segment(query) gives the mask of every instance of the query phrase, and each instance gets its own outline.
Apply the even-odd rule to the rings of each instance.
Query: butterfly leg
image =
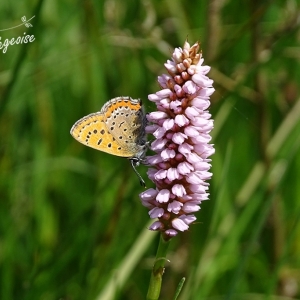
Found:
[[[142,177],[138,172],[136,169],[136,166],[138,166],[140,162],[140,159],[136,158],[131,158],[129,159],[133,169],[138,177],[140,181],[141,187],[142,185],[145,189],[146,185],[145,182]]]

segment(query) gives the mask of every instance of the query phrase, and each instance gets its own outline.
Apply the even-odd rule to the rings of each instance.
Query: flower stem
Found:
[[[164,267],[166,260],[167,262],[166,255],[167,251],[170,241],[171,240],[165,241],[163,238],[161,233],[155,261],[152,271],[147,295],[147,300],[157,300],[159,297],[161,288],[162,278],[164,271]]]

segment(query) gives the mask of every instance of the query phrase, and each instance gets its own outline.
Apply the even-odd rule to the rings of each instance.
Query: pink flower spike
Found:
[[[160,98],[161,96],[161,99],[172,96],[173,92],[169,89],[163,89],[159,91],[155,94],[158,95]]]
[[[158,218],[162,216],[163,216],[164,213],[164,209],[156,207],[155,207],[149,211],[149,214],[152,219]]]
[[[149,95],[148,99],[156,104],[156,111],[147,114],[148,123],[145,131],[153,136],[154,140],[150,144],[149,149],[156,153],[143,159],[149,166],[147,173],[150,180],[156,185],[156,189],[150,189],[140,194],[141,203],[149,210],[149,214],[152,219],[157,218],[157,221],[152,224],[149,229],[162,232],[165,240],[175,237],[178,233],[189,229],[189,225],[196,220],[194,213],[200,210],[201,203],[209,198],[208,190],[209,186],[208,180],[213,176],[209,171],[211,166],[209,157],[214,153],[214,146],[210,143],[211,139],[210,132],[213,128],[213,121],[208,110],[210,103],[210,97],[214,91],[212,80],[206,76],[211,67],[203,65],[204,60],[198,43],[191,45],[186,41],[183,48],[176,48],[171,57],[165,64],[168,73],[158,76],[159,90],[154,94]]]
[[[143,192],[139,195],[142,200],[149,200],[147,201],[151,200],[156,199],[156,197],[158,193],[158,191],[152,188],[149,189]]]
[[[155,140],[153,143],[152,141],[151,148],[154,152],[155,151],[163,149],[166,143],[167,143],[167,139],[159,139]]]
[[[207,123],[211,120],[207,120],[203,118],[199,117],[195,117],[193,121],[192,122],[193,125],[196,126],[201,127],[207,125]],[[202,130],[203,132],[203,129]]]
[[[146,159],[146,164],[153,165],[155,165],[163,161],[162,160],[162,159],[160,155],[155,155],[151,156],[148,156]]]
[[[196,219],[197,218],[193,215],[182,215],[178,218],[182,220],[187,224],[189,224],[195,221]]]
[[[155,180],[161,180],[166,178],[167,174],[167,170],[160,169],[162,170],[157,171],[154,176]]]
[[[168,81],[173,81],[173,78],[170,76],[166,74],[162,74],[162,76],[158,76],[158,82],[162,88],[167,88],[167,85]]]
[[[179,145],[178,150],[181,154],[185,155],[190,154],[193,149],[193,146],[187,143],[182,143],[184,144]]]
[[[166,131],[172,129],[175,123],[173,119],[168,119],[163,122],[163,127],[164,127]]]
[[[202,159],[195,153],[190,153],[186,155],[187,161],[191,164],[195,164],[202,161]]]
[[[172,56],[175,62],[177,63],[181,63],[182,61],[182,54],[181,49],[177,48],[174,50],[174,51]]]
[[[176,132],[172,137],[172,141],[177,144],[182,144],[184,142],[187,137],[186,135],[180,132]]]
[[[173,214],[178,214],[180,212],[181,208],[184,205],[180,202],[175,200],[175,201],[172,202],[168,204],[168,206],[167,210],[170,212],[175,213]]]
[[[183,185],[179,184],[175,184],[172,188],[172,193],[177,196],[180,197],[181,197],[186,194],[186,191]]]
[[[209,101],[202,98],[196,98],[198,97],[194,98],[191,102],[192,105],[197,108],[202,110],[206,110],[210,105],[210,102]]]
[[[152,134],[160,127],[158,125],[154,124],[152,125],[145,126],[147,127],[145,129],[146,133],[152,133]]]
[[[161,156],[164,162],[165,161],[175,157],[176,154],[174,150],[170,149],[165,149],[161,152]]]
[[[200,161],[198,162],[197,162],[194,164],[195,170],[200,171],[206,171],[210,169],[211,165],[205,161]]]
[[[175,118],[175,123],[179,126],[181,127],[186,125],[189,124],[189,120],[183,115],[177,115]]]
[[[200,114],[196,108],[197,107],[187,107],[185,111],[186,116],[191,120],[194,120],[194,118],[200,115]]]
[[[210,70],[212,68],[208,66],[202,66],[201,69],[202,74],[206,75]]]
[[[195,94],[198,90],[199,89],[197,85],[192,81],[187,81],[183,86],[183,88],[182,88],[186,94],[190,95]]]
[[[177,100],[173,101],[170,103],[170,109],[175,110],[179,107],[181,107],[181,102]]]
[[[184,132],[187,136],[192,137],[197,137],[199,135],[199,131],[193,126],[187,126],[184,130]]]
[[[145,199],[143,199],[145,200],[141,199],[142,205],[147,208],[150,209],[154,208],[155,206],[152,202]]]
[[[203,184],[203,180],[200,177],[196,172],[193,172],[188,174],[186,176],[187,183],[188,182],[192,184]]]
[[[183,204],[182,210],[186,213],[191,213],[196,212],[200,210],[200,206],[198,205],[193,201],[190,201]]]
[[[153,102],[159,101],[162,99],[160,97],[155,94],[150,94],[149,96],[148,94],[148,99]]]
[[[159,101],[159,105],[160,105],[166,110],[168,110],[170,106],[170,99],[163,99]]]
[[[202,172],[201,173],[201,177],[200,175],[201,179],[206,180],[211,178],[212,177],[212,173],[204,171]]]
[[[207,143],[209,143],[211,139],[211,136],[209,134],[201,133],[203,134],[193,137],[191,137],[192,140],[194,144]]]
[[[171,182],[175,180],[175,179],[179,179],[179,171],[178,173],[177,168],[169,168],[167,172],[167,177],[170,181]]]
[[[184,221],[178,218],[174,219],[173,218],[172,224],[173,228],[178,230],[181,231],[186,231],[189,227]]]
[[[153,121],[167,118],[168,116],[168,114],[164,112],[160,111],[156,112],[152,112],[147,115],[147,119],[150,121]]]
[[[166,131],[165,128],[161,127],[159,127],[154,133],[153,131],[153,136],[157,138],[158,140],[158,138],[162,138],[164,135]]]
[[[200,91],[198,96],[203,98],[205,99],[209,99],[210,96],[214,93],[215,89],[213,87],[209,87],[204,89],[203,89]]]
[[[186,175],[190,173],[190,172],[194,170],[194,167],[190,164],[187,162],[183,162],[178,164],[177,169],[179,174]]]
[[[193,201],[204,201],[209,199],[209,195],[208,193],[204,193],[202,194],[193,194]]]
[[[171,238],[172,237],[176,236],[178,233],[176,230],[172,229],[169,229],[165,231],[165,235],[166,235]]]
[[[190,186],[190,190],[195,193],[205,193],[207,189],[207,187],[206,186],[198,185],[191,184]]]
[[[193,82],[199,86],[199,87],[203,88],[212,86],[213,82],[214,81],[205,76],[200,74],[196,74],[192,76],[192,78]]]
[[[172,62],[168,60],[167,63],[164,64],[164,65],[168,72],[172,75],[172,74],[176,74],[177,72],[176,65]]]
[[[149,168],[151,169],[148,169],[147,174],[149,179],[153,181],[155,180],[154,176],[157,171],[157,170],[153,168]]]
[[[156,201],[160,203],[165,203],[169,201],[170,195],[170,191],[166,189],[162,189],[157,195],[156,197]]]
[[[158,221],[154,222],[151,226],[150,224],[149,230],[155,231],[157,230],[161,230],[163,228],[163,224],[161,222]]]
[[[205,59],[201,58],[198,63],[197,66],[198,69],[199,67],[200,71],[198,72],[201,72],[201,67],[204,61],[204,60]]]

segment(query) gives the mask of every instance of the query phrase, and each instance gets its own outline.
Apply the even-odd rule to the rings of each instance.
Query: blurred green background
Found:
[[[216,152],[212,159],[213,178],[210,182],[210,200],[203,203],[197,215],[198,221],[189,231],[177,236],[171,243],[160,299],[172,299],[179,281],[183,276],[187,279],[179,300],[202,299],[300,299],[300,154],[300,59],[299,0],[257,1],[213,0],[209,1],[91,0],[79,1],[15,0],[0,2],[0,30],[22,24],[21,17],[31,18],[32,27],[21,26],[0,32],[1,41],[28,33],[33,34],[36,40],[29,44],[9,46],[6,53],[0,53],[0,300],[10,300],[145,299],[152,264],[158,241],[158,234],[147,230],[149,220],[147,211],[141,204],[138,196],[143,190],[127,160],[96,151],[75,141],[68,132],[74,122],[85,115],[99,110],[108,99],[123,95],[143,99],[147,111],[154,110],[153,104],[147,100],[147,95],[158,91],[157,76],[165,72],[164,65],[175,47],[182,46],[187,36],[190,43],[201,42],[205,63],[213,66],[209,76],[215,81],[211,112],[215,121],[213,136]],[[146,166],[140,166],[139,170],[147,182],[147,187],[154,187],[146,176]]]

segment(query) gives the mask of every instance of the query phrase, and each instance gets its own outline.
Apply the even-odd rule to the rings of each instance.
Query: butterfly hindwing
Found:
[[[131,157],[133,153],[121,145],[117,143],[115,137],[111,134],[106,125],[104,121],[105,119],[104,115],[100,111],[86,116],[76,122],[71,129],[71,134],[76,140],[85,145],[104,152],[118,156],[127,157]]]

